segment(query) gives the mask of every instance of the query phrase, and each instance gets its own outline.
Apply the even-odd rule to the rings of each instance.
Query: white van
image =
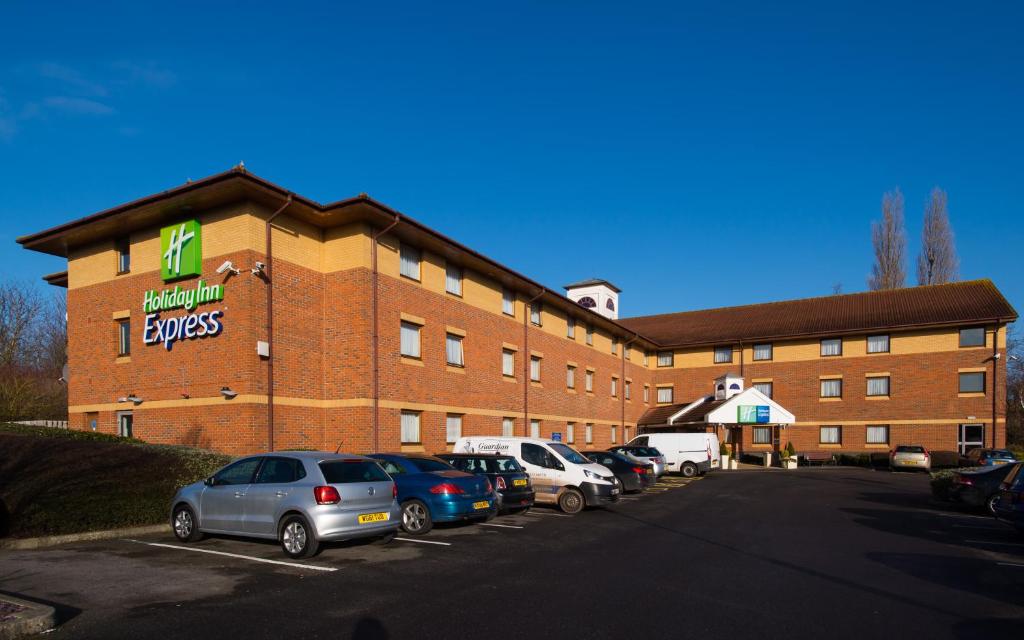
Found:
[[[651,433],[635,437],[626,444],[633,446],[647,446],[657,448],[666,458],[666,471],[670,472],[675,471],[686,477],[706,474],[709,470],[720,468],[720,456],[719,441],[716,434],[702,433]]]
[[[557,504],[564,513],[578,513],[586,506],[597,506],[604,503],[617,501],[621,490],[619,482],[611,471],[601,465],[594,463],[566,444],[537,438],[472,436],[459,438],[454,445],[452,453],[488,453],[510,455],[515,457],[529,475],[534,489],[536,502]]]

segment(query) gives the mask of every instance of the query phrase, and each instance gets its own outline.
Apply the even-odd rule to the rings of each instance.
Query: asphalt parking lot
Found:
[[[274,543],[220,537],[182,546],[170,534],[79,544],[32,551],[9,551],[0,556],[0,591],[55,603],[63,622],[53,637],[226,637],[437,638],[469,635],[488,638],[596,638],[714,636],[734,638],[905,636],[951,639],[1009,633],[1024,619],[1024,539],[993,519],[931,504],[927,476],[828,468],[793,471],[718,472],[694,481],[670,478],[644,495],[625,497],[618,505],[570,516],[540,506],[525,515],[499,517],[487,525],[440,526],[422,539],[403,536],[384,546],[363,543],[329,545],[314,559],[291,562]]]

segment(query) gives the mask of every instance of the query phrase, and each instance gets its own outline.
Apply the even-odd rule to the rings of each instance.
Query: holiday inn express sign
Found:
[[[221,332],[223,311],[221,309],[192,313],[198,305],[222,301],[224,296],[224,284],[209,284],[200,278],[192,287],[177,285],[171,289],[145,291],[142,309],[146,315],[143,330],[143,340],[145,344],[162,344],[169,352],[175,341],[216,336]],[[161,228],[161,277],[165,282],[193,276],[201,276],[202,268],[201,225],[197,220],[190,220]],[[188,314],[161,319],[161,312],[183,308]]]

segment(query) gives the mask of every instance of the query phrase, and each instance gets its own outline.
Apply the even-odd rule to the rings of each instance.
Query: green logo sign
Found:
[[[167,281],[200,274],[202,269],[201,230],[200,223],[196,220],[190,220],[162,228],[160,233],[161,241],[161,275],[163,280]]]
[[[738,417],[737,422],[742,424],[745,423],[768,423],[770,419],[770,407],[762,405],[740,405],[738,408]]]

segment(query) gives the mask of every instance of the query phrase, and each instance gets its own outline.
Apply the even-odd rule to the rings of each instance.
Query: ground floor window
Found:
[[[585,425],[585,440],[586,444],[592,444],[593,440],[593,425],[589,423]]]
[[[510,437],[514,435],[514,418],[503,418],[502,425],[502,435],[506,437]]]
[[[819,444],[833,444],[837,445],[842,443],[842,439],[841,434],[842,430],[842,426],[821,426],[820,429]]]
[[[540,438],[540,420],[530,420],[530,437],[536,438]]]
[[[612,444],[617,444],[617,428],[614,424],[610,428],[610,439]]]
[[[753,444],[771,444],[771,427],[753,427]]]
[[[129,438],[133,438],[133,416],[132,412],[119,412],[117,415],[118,435],[122,437]]]
[[[866,444],[883,444],[887,445],[889,442],[889,425],[868,425],[866,433]]]
[[[420,441],[420,413],[412,411],[401,411],[400,435],[402,444],[418,444]]]
[[[575,423],[569,422],[566,427],[566,439],[568,443],[574,443],[574,431]]]
[[[448,415],[446,419],[446,442],[450,444],[455,442],[462,436],[462,415]]]

